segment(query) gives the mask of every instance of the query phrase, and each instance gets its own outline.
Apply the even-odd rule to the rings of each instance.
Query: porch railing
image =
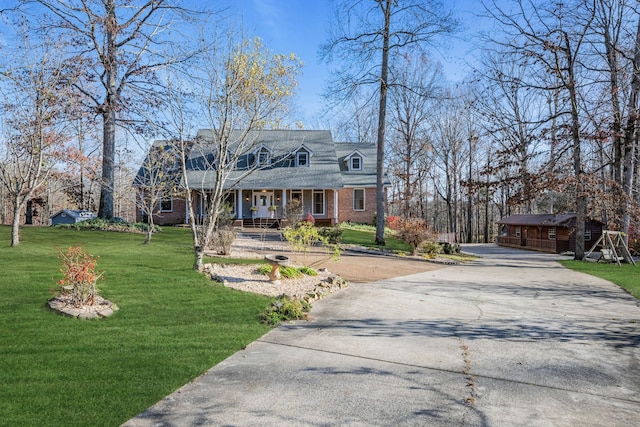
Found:
[[[528,238],[524,239],[520,237],[516,237],[498,236],[498,244],[500,245],[518,247],[527,248],[536,250],[547,251],[556,251],[556,240],[540,239]]]

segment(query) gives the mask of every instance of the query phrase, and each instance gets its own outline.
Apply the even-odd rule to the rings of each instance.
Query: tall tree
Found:
[[[179,21],[179,16],[185,16],[186,11],[171,0],[149,0],[142,2],[132,2],[128,0],[34,0],[41,5],[57,20],[56,24],[48,29],[52,38],[57,33],[59,37],[73,40],[76,50],[72,55],[85,61],[86,69],[83,80],[76,85],[76,89],[84,95],[88,106],[102,118],[102,183],[99,210],[99,217],[110,219],[114,216],[115,169],[117,125],[127,125],[133,127],[137,123],[133,120],[136,110],[153,108],[161,102],[156,86],[155,72],[177,59],[162,57],[162,45],[169,41],[176,43],[180,34],[170,32],[172,23]],[[32,1],[24,0],[27,5]]]
[[[521,212],[529,214],[535,212],[535,200],[541,190],[538,186],[540,179],[540,171],[536,162],[542,151],[542,133],[546,124],[545,110],[546,100],[540,92],[532,90],[527,85],[526,80],[529,66],[520,63],[513,57],[505,54],[497,55],[484,55],[482,69],[475,71],[484,84],[475,86],[474,107],[481,118],[485,133],[491,136],[496,148],[492,160],[483,171],[486,177],[496,177],[501,170],[501,185],[509,183],[513,193],[509,195],[508,203]]]
[[[433,104],[441,93],[444,78],[439,64],[434,64],[423,58],[412,60],[398,61],[394,75],[405,84],[392,87],[391,94],[391,107],[393,123],[390,127],[392,132],[392,139],[389,145],[391,154],[391,163],[397,166],[392,169],[401,184],[401,212],[403,216],[409,218],[414,213],[420,213],[419,202],[420,189],[428,172],[425,168],[427,161],[428,152],[431,147],[426,130],[428,126],[428,120],[434,111]]]
[[[334,73],[327,96],[335,100],[342,101],[351,97],[356,89],[363,85],[374,85],[378,87],[377,165],[376,218],[376,244],[384,245],[385,206],[384,193],[385,143],[387,102],[387,93],[390,87],[403,82],[392,80],[389,75],[389,67],[401,54],[422,49],[434,42],[436,36],[451,33],[457,25],[450,12],[445,11],[441,1],[433,0],[377,0],[373,3],[363,0],[354,1],[344,0],[335,5],[335,17],[330,21],[331,29],[329,40],[321,49],[322,58],[330,62],[336,60],[340,61],[339,70]]]
[[[430,138],[432,142],[433,170],[431,175],[433,179],[435,190],[446,204],[447,210],[447,232],[459,234],[459,215],[460,185],[462,180],[465,163],[468,159],[468,142],[471,136],[468,132],[467,123],[469,119],[464,113],[468,111],[461,100],[452,96],[447,96],[447,101],[440,103],[438,110],[431,119]]]
[[[602,80],[606,81],[609,107],[604,119],[606,125],[601,128],[602,133],[607,135],[612,145],[611,163],[612,177],[621,193],[619,203],[617,203],[616,221],[628,237],[632,209],[631,200],[636,162],[633,160],[637,151],[639,111],[638,100],[640,92],[640,15],[637,10],[637,3],[626,0],[596,0],[593,5],[595,15],[592,27],[595,35],[592,39],[594,51],[599,53],[605,66]]]
[[[577,220],[575,258],[582,259],[585,253],[584,226],[587,215],[587,206],[586,175],[582,151],[585,130],[580,105],[587,82],[580,78],[584,69],[583,55],[587,36],[592,31],[591,26],[595,13],[593,7],[583,7],[585,2],[590,5],[594,0],[552,1],[539,4],[530,0],[517,0],[515,12],[506,11],[494,2],[485,6],[487,13],[495,19],[505,30],[505,38],[493,41],[507,52],[518,55],[522,63],[529,65],[528,85],[533,89],[551,91],[560,91],[567,100],[567,107],[561,114],[566,124],[566,137],[571,144],[573,174],[571,184],[575,191],[575,203]],[[553,85],[549,85],[549,74],[553,77]]]

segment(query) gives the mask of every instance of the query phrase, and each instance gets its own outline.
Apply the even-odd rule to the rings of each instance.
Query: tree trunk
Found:
[[[12,223],[11,242],[11,246],[14,247],[18,246],[20,242],[19,232],[20,214],[21,206],[18,202],[18,198],[17,194],[14,201],[13,218]]]
[[[148,220],[147,225],[148,227],[144,244],[146,245],[150,244],[150,243],[152,236],[154,227],[153,214],[153,210],[148,216]]]
[[[103,151],[101,196],[98,217],[105,219],[112,219],[114,215],[115,160],[116,111],[118,107],[117,76],[117,46],[116,41],[117,25],[114,0],[107,0],[105,4],[107,25],[105,26],[107,35],[107,51],[104,63],[105,72],[106,92],[105,101],[102,106],[103,130]]]
[[[194,269],[198,271],[202,271],[203,265],[204,252],[203,248],[199,246],[195,248],[195,254]]]
[[[630,94],[628,102],[628,117],[625,129],[625,135],[624,172],[622,179],[622,186],[626,196],[625,209],[623,217],[623,230],[625,233],[625,241],[628,245],[629,226],[631,221],[630,213],[633,194],[633,183],[635,174],[636,162],[636,153],[638,142],[638,122],[639,118],[638,101],[640,90],[640,19],[639,17],[636,32],[633,61],[633,71],[631,79],[631,85]]]
[[[375,243],[378,245],[385,245],[384,231],[385,221],[384,179],[384,154],[386,119],[386,110],[388,83],[389,36],[391,9],[392,0],[385,0],[384,20],[382,59],[381,70],[380,93],[379,116],[377,134],[377,159],[376,164],[377,168],[376,185],[376,230]]]

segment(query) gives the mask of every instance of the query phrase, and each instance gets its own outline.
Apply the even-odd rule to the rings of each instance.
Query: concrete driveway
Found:
[[[640,305],[633,297],[606,281],[564,269],[554,261],[559,256],[504,249],[491,245],[466,245],[464,251],[480,254],[485,258],[466,264],[368,284],[356,284],[314,305],[312,321],[284,325],[271,332],[130,421],[126,426],[261,425],[340,426],[406,425],[441,426],[640,426]]]

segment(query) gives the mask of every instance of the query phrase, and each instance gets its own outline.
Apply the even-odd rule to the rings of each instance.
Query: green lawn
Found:
[[[629,264],[623,264],[619,266],[616,264],[608,264],[570,260],[563,260],[559,262],[564,266],[573,270],[583,272],[609,281],[616,284],[624,289],[636,298],[640,300],[640,266],[636,266]]]
[[[375,229],[371,228],[371,230],[365,229],[354,229],[345,227],[343,230],[342,243],[347,244],[353,244],[368,247],[376,248],[378,247],[375,243]],[[397,239],[387,235],[385,238],[385,244],[382,248],[386,250],[411,252],[411,246]]]
[[[122,423],[267,332],[269,327],[259,322],[259,316],[271,302],[270,298],[224,288],[192,270],[193,261],[189,230],[168,228],[153,238],[151,245],[143,245],[144,236],[109,232],[64,230],[51,228],[23,228],[21,232],[22,244],[16,248],[9,247],[10,228],[0,225],[0,421],[2,426],[114,426]],[[86,321],[64,317],[49,310],[44,304],[56,289],[60,265],[56,248],[64,249],[74,244],[82,244],[88,253],[99,256],[98,269],[104,271],[105,280],[98,283],[100,294],[118,305],[121,311],[106,319]]]

